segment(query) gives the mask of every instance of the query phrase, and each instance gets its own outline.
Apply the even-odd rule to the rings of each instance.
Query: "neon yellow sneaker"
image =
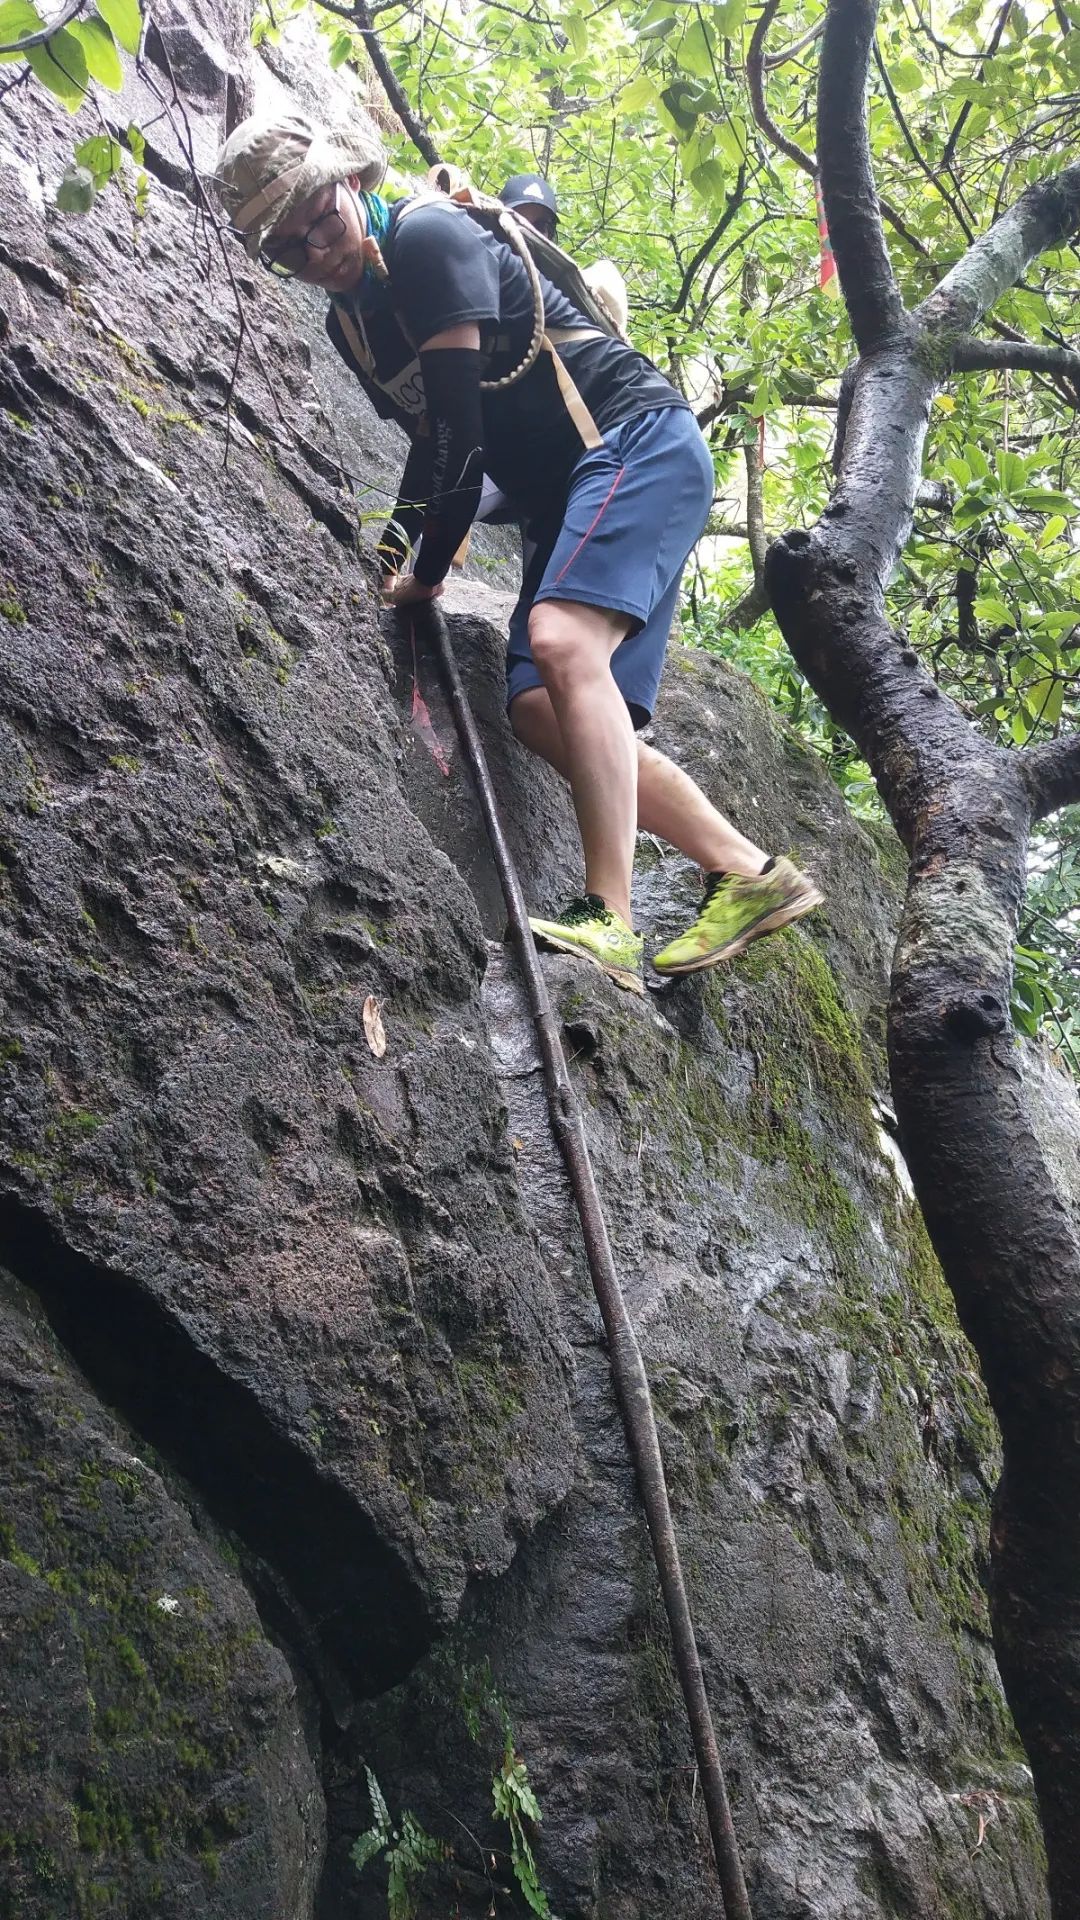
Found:
[[[664,975],[685,974],[713,966],[741,952],[753,940],[798,919],[823,902],[823,896],[813,881],[786,858],[777,858],[767,872],[754,878],[721,874],[708,875],[700,912],[692,926],[658,953],[651,964]]]
[[[573,901],[555,921],[530,917],[530,926],[538,945],[587,959],[626,990],[643,994],[643,937],[637,934],[596,895],[588,894]]]

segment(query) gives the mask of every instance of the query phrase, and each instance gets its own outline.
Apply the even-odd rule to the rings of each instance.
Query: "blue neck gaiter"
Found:
[[[333,296],[335,302],[360,312],[368,311],[377,304],[384,287],[371,264],[367,264],[360,282],[343,294]],[[356,196],[363,209],[368,233],[382,249],[388,234],[391,218],[391,208],[387,201],[378,193],[363,191]]]
[[[377,193],[364,191],[360,193],[359,198],[366,216],[368,231],[381,248],[389,229],[390,221],[390,207],[386,200]]]

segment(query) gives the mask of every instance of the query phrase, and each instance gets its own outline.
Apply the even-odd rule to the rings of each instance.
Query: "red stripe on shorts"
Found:
[[[608,493],[586,531],[563,566],[552,584],[558,585],[574,562],[593,533],[607,509],[626,471],[625,466],[619,469]]]

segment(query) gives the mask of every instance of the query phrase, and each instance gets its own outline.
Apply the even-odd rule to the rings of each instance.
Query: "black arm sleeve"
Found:
[[[480,386],[481,353],[474,349],[447,348],[421,352],[420,362],[423,375],[432,452],[430,500],[414,574],[419,583],[430,587],[443,581],[456,551],[476,516],[483,479],[483,432]]]
[[[415,433],[400,484],[398,501],[391,519],[378,542],[377,551],[387,573],[404,572],[408,562],[410,551],[415,549],[426,518],[432,487],[432,440],[426,430]]]

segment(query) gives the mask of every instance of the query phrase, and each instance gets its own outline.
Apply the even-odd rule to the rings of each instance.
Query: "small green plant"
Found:
[[[0,614],[13,625],[22,625],[26,624],[27,617],[24,609],[16,596],[13,583],[8,582],[0,593]]]
[[[429,1867],[445,1856],[445,1848],[424,1830],[411,1812],[403,1811],[397,1823],[392,1820],[383,1794],[371,1769],[365,1768],[373,1814],[372,1824],[355,1842],[350,1852],[351,1861],[359,1872],[381,1854],[388,1869],[388,1920],[412,1920],[415,1913],[414,1889]]]
[[[531,1911],[543,1920],[551,1920],[551,1912],[547,1898],[538,1877],[535,1859],[524,1822],[538,1825],[542,1818],[541,1811],[529,1781],[526,1763],[518,1757],[508,1737],[502,1764],[492,1782],[493,1802],[496,1815],[507,1822],[510,1830],[512,1867],[522,1894]]]

